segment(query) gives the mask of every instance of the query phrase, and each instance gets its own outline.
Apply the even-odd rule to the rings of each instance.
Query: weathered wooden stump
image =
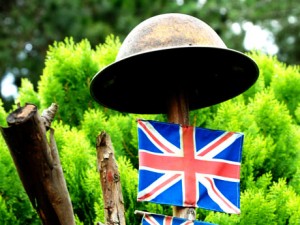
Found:
[[[44,118],[39,115],[37,107],[32,104],[27,104],[23,107],[20,107],[11,113],[7,118],[8,127],[1,127],[2,134],[8,146],[15,165],[25,190],[28,195],[32,205],[37,212],[43,224],[44,225],[75,225],[72,205],[64,177],[54,136],[54,131],[50,126],[50,122],[48,117]],[[46,129],[50,130],[50,140],[47,139]]]

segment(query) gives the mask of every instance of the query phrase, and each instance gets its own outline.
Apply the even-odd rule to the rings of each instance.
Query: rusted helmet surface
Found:
[[[169,13],[152,17],[139,24],[131,31],[122,43],[115,61],[100,71],[93,77],[90,87],[92,97],[101,105],[122,112],[145,114],[154,114],[167,113],[167,104],[171,95],[182,90],[186,96],[190,110],[206,107],[228,100],[242,93],[252,86],[258,78],[259,72],[257,65],[251,58],[240,52],[228,48],[214,30],[204,22],[192,16],[176,13]]]

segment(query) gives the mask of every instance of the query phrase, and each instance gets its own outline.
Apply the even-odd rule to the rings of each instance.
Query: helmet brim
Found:
[[[220,103],[239,95],[251,87],[257,79],[259,74],[259,70],[255,62],[248,56],[240,52],[230,49],[225,48],[194,46],[187,47],[176,47],[154,50],[133,55],[115,62],[109,65],[100,71],[93,77],[90,87],[90,92],[94,100],[105,107],[122,112],[141,114],[164,114],[168,112],[167,104],[171,95],[179,91],[184,91],[189,106],[189,110],[193,110],[206,107]]]

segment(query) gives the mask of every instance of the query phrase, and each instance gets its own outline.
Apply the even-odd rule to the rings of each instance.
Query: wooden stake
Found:
[[[44,225],[75,225],[73,210],[63,173],[54,136],[54,130],[50,127],[50,142],[49,144],[46,135],[46,129],[43,120],[37,111],[37,107],[31,103],[19,108],[10,114],[7,118],[8,128],[1,127],[2,134],[8,146],[20,178],[31,203],[37,212],[41,220]]]
[[[100,173],[100,177],[101,183],[104,202],[106,225],[125,225],[125,215],[124,204],[121,185],[120,181],[120,177],[117,165],[114,156],[114,150],[111,141],[110,136],[104,132],[100,132],[102,133],[97,137],[97,153],[98,169]]]
[[[175,123],[183,125],[189,125],[189,105],[184,92],[182,91],[177,91],[179,92],[173,94],[169,99],[168,106],[168,112],[167,114],[168,118],[168,122],[173,123]],[[196,216],[196,213],[195,208],[187,208],[183,207],[173,206],[173,216],[178,217],[179,217],[191,220],[195,220]]]

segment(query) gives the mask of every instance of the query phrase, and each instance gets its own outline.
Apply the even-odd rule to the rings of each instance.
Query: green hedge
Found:
[[[59,107],[53,126],[65,177],[76,217],[77,224],[94,224],[98,221],[104,222],[104,215],[102,193],[96,163],[96,151],[95,144],[97,135],[102,131],[106,131],[111,137],[120,173],[126,212],[126,222],[131,225],[140,224],[140,217],[134,215],[134,210],[142,210],[171,215],[173,210],[170,206],[136,201],[138,177],[137,134],[136,118],[140,118],[166,121],[165,115],[140,115],[119,113],[96,104],[90,96],[89,85],[92,78],[97,71],[114,61],[121,43],[117,37],[110,35],[105,42],[92,49],[87,39],[75,44],[72,38],[66,38],[64,42],[57,42],[50,46],[45,61],[45,67],[36,92],[29,80],[23,78],[16,103],[20,102],[22,106],[27,102],[36,104],[40,112],[55,102]],[[232,215],[197,209],[197,219],[219,224],[297,224],[300,220],[300,162],[299,158],[300,148],[300,74],[299,67],[285,65],[275,58],[256,51],[246,53],[255,60],[260,69],[260,77],[252,87],[241,95],[220,104],[190,112],[191,125],[215,129],[243,132],[245,136],[242,156],[241,179],[241,215]],[[14,165],[4,140],[0,137],[0,224],[40,224],[39,218],[33,209],[19,179]],[[5,112],[1,104],[0,109],[0,124],[7,127],[5,120],[9,112]]]

